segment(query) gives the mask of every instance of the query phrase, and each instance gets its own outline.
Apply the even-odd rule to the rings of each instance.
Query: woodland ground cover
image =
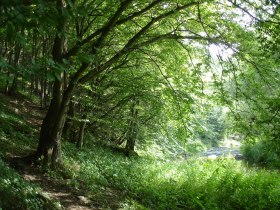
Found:
[[[279,209],[280,203],[280,180],[279,171],[260,169],[247,167],[245,163],[233,159],[223,158],[215,160],[194,158],[173,160],[158,158],[144,151],[138,151],[142,155],[128,158],[117,150],[93,141],[90,136],[86,136],[88,144],[81,150],[76,148],[72,143],[63,142],[63,154],[66,172],[62,174],[54,171],[48,171],[49,176],[57,179],[61,182],[67,180],[66,185],[82,190],[84,194],[93,204],[104,199],[103,191],[114,189],[113,193],[121,193],[117,209],[275,209]],[[1,175],[0,205],[4,209],[40,209],[45,203],[38,194],[41,190],[23,179],[13,170],[1,161]],[[1,124],[6,125],[1,127],[1,157],[5,159],[11,153],[23,153],[33,149],[36,136],[23,117],[7,107],[7,102],[1,101]],[[21,149],[14,151],[18,144],[22,145]],[[22,129],[16,130],[20,125],[24,125]],[[102,203],[103,208],[106,209],[106,203]],[[56,208],[53,204],[49,209]]]
[[[76,149],[71,145],[65,145],[65,156],[72,176],[85,181],[86,186],[95,186],[97,182],[99,184],[116,188],[126,192],[132,198],[143,206],[138,209],[150,209],[278,209],[280,204],[280,179],[278,171],[269,171],[251,168],[247,168],[242,162],[233,159],[223,158],[215,160],[203,159],[178,160],[178,161],[159,160],[148,157],[137,157],[130,159],[109,149],[96,146],[95,148],[85,149],[77,153]]]
[[[10,155],[19,155],[28,151],[34,148],[34,143],[36,130],[31,127],[24,117],[10,108],[7,100],[3,96],[0,99],[0,170],[0,209],[33,209],[33,210],[50,208],[51,209],[55,209],[55,206],[52,202],[48,203],[41,195],[41,190],[39,186],[33,184],[26,181],[13,169],[6,163],[4,163],[2,159],[6,160],[12,156]]]

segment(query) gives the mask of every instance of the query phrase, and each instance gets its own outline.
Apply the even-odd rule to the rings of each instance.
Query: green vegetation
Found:
[[[76,148],[70,144],[66,144],[64,148],[64,155],[72,180],[73,187],[78,180],[83,180],[83,184],[89,188],[88,196],[94,195],[100,186],[114,187],[125,192],[135,205],[138,203],[137,209],[274,209],[278,209],[280,202],[280,181],[279,172],[251,169],[244,166],[242,162],[238,162],[233,159],[222,158],[218,160],[198,159],[193,159],[177,161],[159,160],[143,156],[130,159],[107,148],[97,146],[77,152]]]
[[[91,136],[87,135],[85,148],[81,150],[67,142],[63,142],[63,154],[65,170],[62,177],[62,172],[48,171],[48,176],[58,179],[61,183],[65,182],[63,178],[67,177],[66,186],[79,190],[94,203],[99,202],[102,208],[107,209],[104,201],[107,195],[101,192],[114,189],[114,193],[123,193],[118,201],[118,209],[274,209],[278,209],[280,202],[280,177],[278,171],[267,171],[263,169],[248,168],[244,163],[227,158],[212,160],[204,158],[170,159],[164,155],[159,158],[147,151],[137,150],[140,155],[129,158],[117,150],[97,142]],[[41,189],[22,179],[16,172],[0,161],[1,177],[0,186],[0,206],[4,209],[52,209],[59,208],[58,204],[46,203],[41,194]],[[7,112],[7,118],[1,118],[2,123],[9,122],[5,128],[1,129],[2,135],[9,139],[9,143],[1,137],[1,156],[5,157],[10,152],[22,153],[28,151],[35,138],[34,134],[23,134],[19,131],[12,130],[15,125],[27,123],[24,119],[7,108],[7,104],[2,102],[1,117]],[[23,139],[20,150],[17,144],[19,138]],[[11,145],[3,148],[2,145]],[[12,121],[12,117],[18,119]],[[14,135],[10,135],[11,130]]]
[[[0,103],[0,111],[1,109],[0,116],[0,146],[1,148],[0,153],[0,157],[4,157],[10,153],[13,152],[18,155],[23,151],[25,152],[31,149],[34,149],[34,144],[37,142],[34,135],[37,131],[33,128],[31,126],[21,114],[22,113],[17,113],[22,105],[21,102],[16,102],[16,99],[14,99],[14,107],[13,105],[14,110],[9,107],[10,105],[1,94]]]
[[[59,203],[55,201],[51,201],[48,197],[45,197],[41,190],[39,186],[32,184],[29,182],[24,180],[20,175],[10,168],[0,159],[0,168],[1,172],[0,177],[0,209],[6,210],[5,209],[11,210],[24,209],[28,210],[49,209],[56,210],[61,209]]]
[[[16,172],[12,170],[5,164],[4,164],[2,160],[0,160],[0,168],[1,172],[0,177],[0,206],[4,209],[30,209],[34,210],[38,209],[42,209],[43,205],[43,203],[38,193],[39,189],[38,188],[23,180]]]
[[[23,99],[6,100],[9,98],[1,96],[0,101],[0,149],[0,208],[5,209],[28,209],[32,210],[45,209],[57,209],[58,207],[56,203],[47,199],[42,196],[42,191],[39,186],[29,183],[31,182],[26,181],[14,170],[9,167],[1,158],[8,160],[13,155],[19,155],[26,154],[26,152],[34,150],[34,146],[36,142],[36,135],[37,131],[31,127],[31,124],[26,121],[26,120],[19,111],[18,106],[22,106]],[[11,106],[11,102],[16,104]]]
[[[280,168],[280,159],[279,152],[276,151],[274,147],[274,142],[271,142],[262,140],[260,141],[251,143],[249,142],[245,144],[244,144],[242,148],[245,160],[252,164],[254,164],[258,166],[273,168]]]
[[[279,187],[280,151],[280,58],[279,54],[280,38],[279,34],[280,8],[278,1],[252,0],[48,0],[5,0],[0,3],[0,173],[0,209],[79,209],[83,208],[106,209],[280,209]]]

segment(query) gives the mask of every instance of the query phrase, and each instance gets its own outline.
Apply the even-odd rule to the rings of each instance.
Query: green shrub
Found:
[[[245,160],[249,162],[251,164],[255,164],[261,166],[265,166],[273,168],[280,168],[280,159],[279,152],[276,151],[274,146],[272,142],[271,142],[263,140],[253,143],[245,143],[242,148],[243,155]]]

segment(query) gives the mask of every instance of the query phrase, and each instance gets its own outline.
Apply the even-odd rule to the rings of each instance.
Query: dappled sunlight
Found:
[[[21,1],[1,1],[0,8],[0,168],[0,209],[39,210],[113,209],[128,210],[197,210],[280,209],[280,83],[280,37],[279,32],[280,6],[277,0],[226,0],[220,1],[198,0],[91,0]]]
[[[238,194],[247,188],[247,181],[253,178],[260,184],[255,183],[255,187],[261,191],[263,182],[254,177],[268,176],[270,180],[274,180],[270,190],[273,191],[277,188],[279,176],[275,173],[256,171],[252,169],[245,168],[241,162],[238,162],[233,159],[219,159],[215,160],[207,159],[191,159],[184,161],[177,162],[175,161],[165,162],[161,160],[151,160],[142,158],[133,160],[128,160],[124,157],[110,152],[107,149],[95,147],[92,153],[85,158],[86,151],[81,152],[79,156],[84,157],[80,163],[84,165],[83,169],[78,172],[80,178],[87,181],[89,186],[97,183],[108,186],[113,186],[131,193],[127,195],[134,195],[137,200],[142,202],[142,204],[153,202],[155,206],[163,205],[169,208],[176,206],[176,199],[182,199],[188,196],[200,195],[199,200],[207,206],[207,198],[205,201],[205,196],[213,196],[217,199],[223,202],[223,205],[237,205],[234,197],[239,199],[239,196],[247,196],[247,194]],[[199,202],[190,204],[184,203],[188,200],[180,200],[186,205],[199,206]],[[104,154],[102,159],[96,159],[100,154]],[[223,191],[224,195],[222,197],[217,191],[219,187],[219,192]],[[230,199],[225,195],[234,194]],[[275,201],[277,201],[277,196],[272,198]],[[262,194],[260,198],[265,199]],[[257,206],[261,204],[251,204]],[[182,192],[187,195],[181,195]],[[248,194],[249,198],[252,195]]]

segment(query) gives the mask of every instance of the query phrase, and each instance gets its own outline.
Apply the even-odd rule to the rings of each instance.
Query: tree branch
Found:
[[[64,57],[65,58],[67,59],[68,58],[75,55],[79,50],[80,48],[92,40],[101,33],[102,33],[102,31],[106,30],[106,25],[99,29],[98,29],[93,33],[87,37],[83,40],[76,43],[77,44],[73,46]],[[156,0],[143,9],[139,11],[132,14],[126,18],[120,20],[116,22],[114,26],[117,26],[122,24],[139,16],[148,11],[155,6],[164,0]],[[191,2],[181,6],[177,6],[175,9],[161,15],[160,15],[152,20],[154,22],[156,22],[166,17],[176,13],[177,12],[185,9],[196,4],[198,4],[198,2],[194,1],[192,2]]]
[[[95,68],[82,77],[79,81],[80,83],[84,83],[95,77],[97,75],[109,67],[114,63],[122,56],[128,52],[133,50],[132,46],[135,43],[150,29],[152,25],[157,22],[180,11],[190,7],[199,3],[195,1],[194,1],[192,2],[191,2],[181,6],[177,6],[176,8],[172,10],[162,14],[154,18],[148,23],[130,39],[128,41],[126,45],[110,59],[102,65]]]
[[[98,35],[100,35],[93,45],[93,49],[94,51],[100,46],[104,43],[103,42],[109,33],[110,33],[111,29],[115,27],[117,22],[119,18],[133,0],[127,0],[122,2],[119,8],[106,24],[100,29],[98,29],[93,33],[83,40],[76,43],[64,56],[65,59],[67,59],[77,53],[81,47],[89,42]]]

